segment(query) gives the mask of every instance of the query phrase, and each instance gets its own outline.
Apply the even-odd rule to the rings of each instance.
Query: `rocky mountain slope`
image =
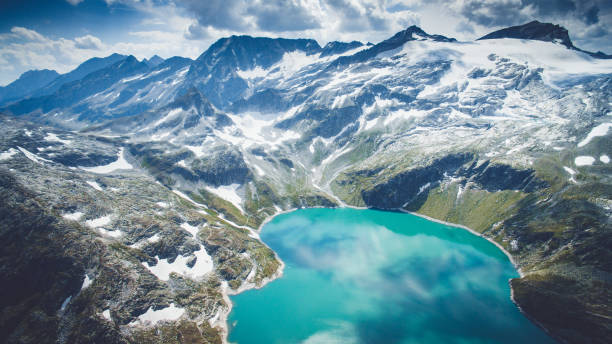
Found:
[[[470,227],[503,246],[515,259],[523,277],[511,281],[515,301],[527,315],[563,343],[603,343],[612,333],[610,321],[612,198],[612,133],[612,62],[584,52],[541,39],[541,35],[462,42],[411,27],[376,45],[333,42],[321,48],[316,41],[233,36],[219,40],[194,61],[177,57],[152,63],[127,57],[62,86],[55,94],[17,100],[4,107],[0,143],[0,183],[3,200],[1,235],[10,246],[2,255],[2,278],[11,294],[2,300],[1,337],[8,342],[221,342],[226,336],[225,318],[231,306],[226,295],[264,284],[282,271],[282,263],[257,237],[263,221],[282,210],[314,206],[354,206],[409,211]],[[530,23],[541,33],[553,24]]]

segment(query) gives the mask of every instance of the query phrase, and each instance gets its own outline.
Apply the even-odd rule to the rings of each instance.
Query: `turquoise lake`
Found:
[[[508,280],[519,275],[505,254],[491,243],[464,230],[430,221],[410,214],[342,208],[338,209],[305,209],[277,216],[262,228],[261,239],[273,249],[286,264],[283,276],[258,290],[250,290],[231,297],[234,307],[229,317],[229,341],[233,343],[458,343],[554,343],[549,337],[525,317],[511,301]]]

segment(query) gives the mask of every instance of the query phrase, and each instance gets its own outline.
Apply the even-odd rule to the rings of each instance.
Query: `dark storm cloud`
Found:
[[[598,23],[599,19],[598,15],[600,10],[597,6],[592,6],[585,14],[585,23],[589,25]]]
[[[526,21],[528,19],[526,15],[520,11],[524,8],[521,0],[465,0],[457,3],[456,5],[459,13],[469,21],[484,26],[507,26]]]
[[[199,40],[209,38],[210,36],[207,29],[196,23],[197,24],[191,24],[188,28],[186,33],[185,34],[185,38],[192,40]]]
[[[475,34],[475,31],[474,27],[470,24],[464,21],[462,21],[457,25],[455,29],[457,32],[466,33]]]
[[[455,6],[460,14],[471,22],[484,26],[503,26],[520,24],[530,20],[537,19],[543,21],[547,18],[566,19],[575,19],[580,21],[587,25],[597,24],[600,21],[599,17],[602,7],[612,11],[612,6],[610,0],[592,0],[588,1],[568,0],[464,0],[456,3]]]
[[[247,9],[247,13],[253,16],[259,29],[272,32],[279,31],[298,31],[310,29],[319,28],[320,24],[317,20],[308,10],[293,2],[277,1],[266,1],[257,6],[251,6]]]
[[[215,28],[233,30],[239,31],[248,29],[248,25],[240,9],[245,7],[245,2],[241,0],[208,0],[204,1],[198,0],[176,0],[177,4],[184,6],[188,11],[194,15],[200,25],[204,27],[210,26]]]
[[[222,29],[245,32],[252,30],[260,30],[272,32],[299,31],[321,27],[319,21],[305,8],[299,2],[282,0],[266,1],[255,2],[246,0],[176,0],[177,5],[185,7],[195,17],[200,28],[193,26],[188,29],[187,37],[197,39],[204,37],[206,33],[203,28],[211,27],[217,29]]]
[[[384,15],[385,12],[380,10],[382,3],[364,3],[362,11],[358,8],[351,1],[343,0],[328,0],[326,3],[331,11],[335,11],[342,19],[341,26],[341,30],[348,32],[361,32],[370,30],[379,31],[387,30],[389,27],[389,20]]]

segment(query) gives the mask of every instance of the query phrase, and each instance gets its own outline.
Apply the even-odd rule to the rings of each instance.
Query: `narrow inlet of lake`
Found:
[[[342,208],[338,209],[305,209],[277,216],[262,228],[261,239],[273,249],[286,264],[283,276],[258,290],[250,290],[231,297],[234,307],[229,317],[229,342],[240,344],[259,343],[420,343],[553,343],[552,339],[527,319],[511,301],[508,280],[519,276],[506,255],[493,244],[465,230],[433,222],[410,214]]]

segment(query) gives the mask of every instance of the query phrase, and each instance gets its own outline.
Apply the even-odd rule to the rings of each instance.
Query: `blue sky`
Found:
[[[1,0],[0,5],[0,86],[9,83],[29,69],[54,69],[63,74],[87,59],[96,56],[107,56],[114,52],[145,58],[157,54],[165,58],[178,55],[195,58],[217,39],[234,34],[245,34],[276,37],[301,37],[314,38],[322,45],[332,40],[377,42],[410,25],[419,25],[427,32],[447,35],[462,40],[472,40],[494,30],[507,26],[520,24],[536,19],[560,24],[569,29],[571,38],[577,46],[589,50],[612,53],[612,35],[609,28],[612,23],[612,0],[459,0],[453,1],[427,0]]]

